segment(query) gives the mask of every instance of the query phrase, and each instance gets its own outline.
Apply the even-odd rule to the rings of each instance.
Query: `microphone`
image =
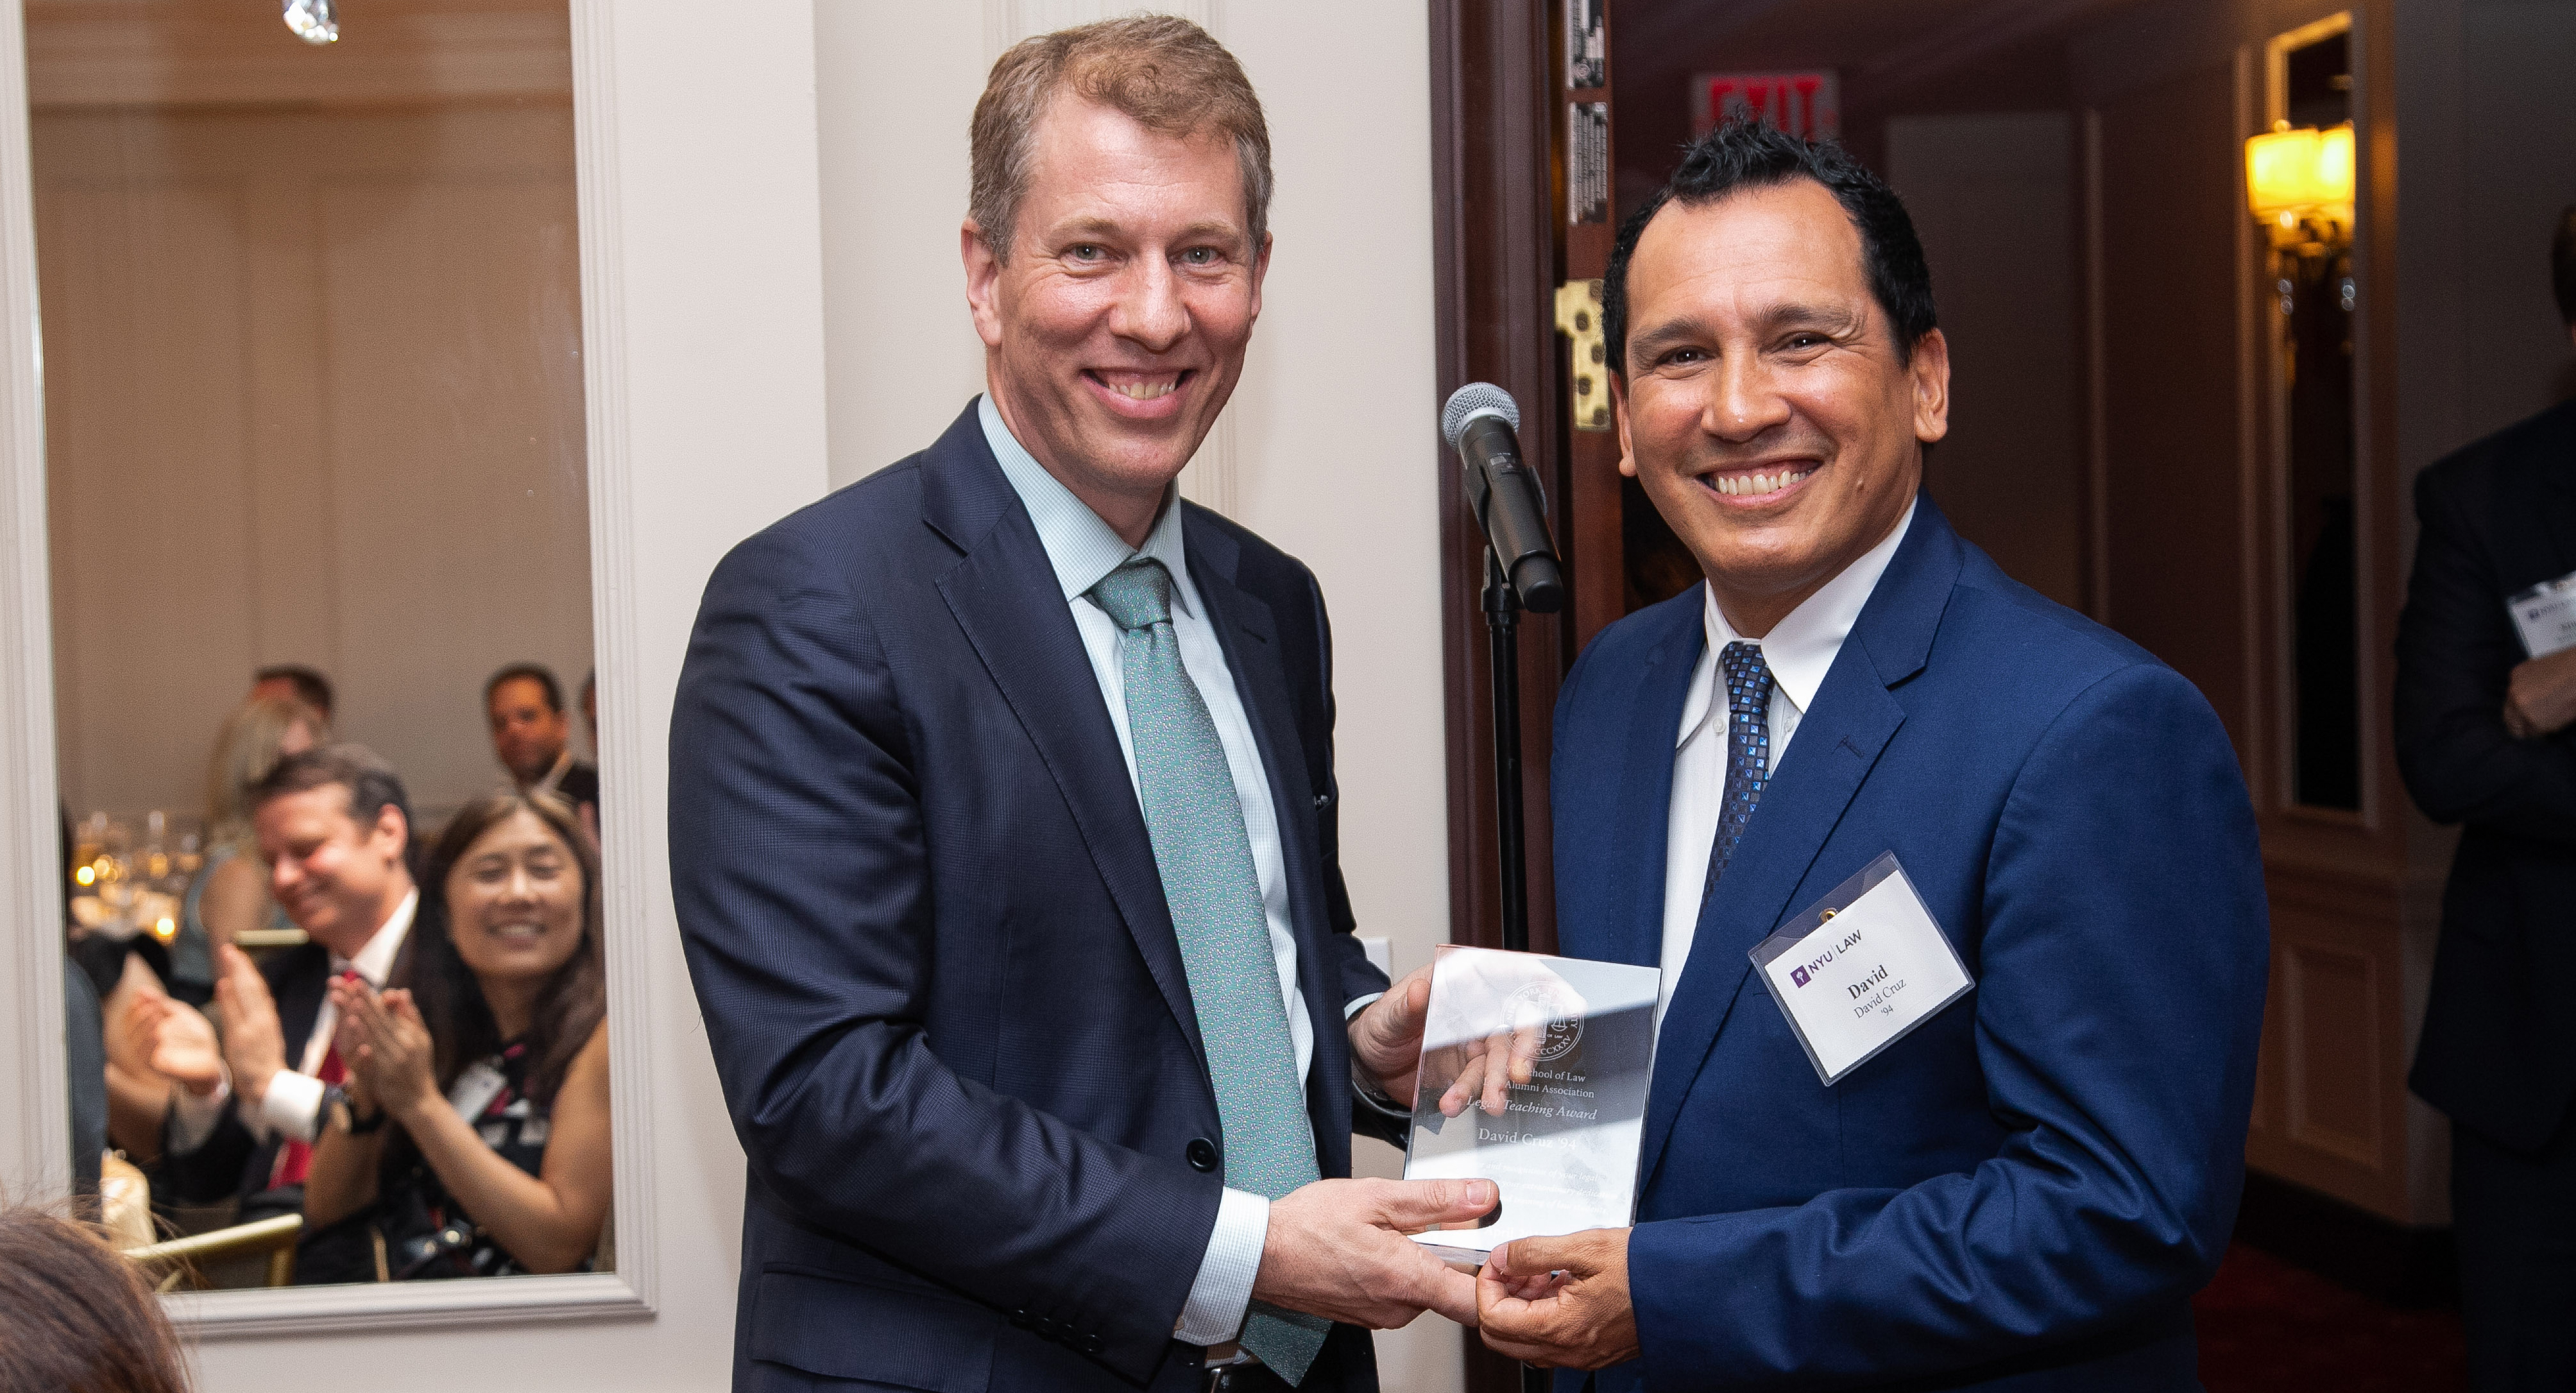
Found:
[[[1518,407],[1507,391],[1480,381],[1455,390],[1444,405],[1441,423],[1443,438],[1461,456],[1470,505],[1509,584],[1529,611],[1554,614],[1563,604],[1564,590],[1559,561],[1546,527],[1544,492],[1537,477],[1522,463],[1517,445]]]

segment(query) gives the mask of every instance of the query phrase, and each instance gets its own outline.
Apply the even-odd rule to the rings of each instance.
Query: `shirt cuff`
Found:
[[[1243,1324],[1266,1238],[1270,1199],[1253,1193],[1228,1188],[1223,1194],[1207,1251],[1173,1334],[1179,1342],[1205,1347],[1225,1344],[1235,1340]]]
[[[216,1088],[202,1097],[183,1086],[172,1087],[168,1130],[170,1149],[177,1154],[192,1153],[204,1145],[215,1129],[232,1098],[231,1077],[227,1066],[222,1068]]]
[[[318,1079],[289,1070],[280,1070],[272,1078],[258,1108],[259,1120],[269,1132],[289,1140],[311,1142],[315,1139],[325,1087]]]
[[[1382,997],[1386,993],[1376,992],[1358,997],[1349,1002],[1345,1009],[1345,1018],[1346,1022],[1356,1017],[1359,1012]]]

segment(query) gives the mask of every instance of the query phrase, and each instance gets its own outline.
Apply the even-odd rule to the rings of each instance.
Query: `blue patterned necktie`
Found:
[[[1739,641],[1727,643],[1719,655],[1726,682],[1728,705],[1728,751],[1721,812],[1711,852],[1704,896],[1713,892],[1760,802],[1770,768],[1768,709],[1775,682],[1757,644]]]
[[[1180,948],[1219,1108],[1227,1187],[1277,1198],[1320,1178],[1315,1148],[1250,844],[1226,754],[1201,694],[1186,671],[1170,617],[1171,578],[1160,561],[1140,557],[1129,561],[1091,588],[1090,595],[1123,631],[1120,662],[1141,799],[1152,848]],[[1292,1386],[1302,1381],[1330,1325],[1321,1318],[1254,1303],[1240,1337],[1242,1345]]]

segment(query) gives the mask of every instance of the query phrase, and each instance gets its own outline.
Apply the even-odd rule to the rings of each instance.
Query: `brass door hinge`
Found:
[[[1575,430],[1605,432],[1612,428],[1604,332],[1602,322],[1602,280],[1590,279],[1563,284],[1555,290],[1555,320],[1557,330],[1571,341],[1569,394],[1571,423]]]

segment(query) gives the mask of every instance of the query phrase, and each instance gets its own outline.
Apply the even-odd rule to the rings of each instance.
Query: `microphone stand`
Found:
[[[1528,931],[1524,791],[1521,769],[1522,746],[1517,668],[1517,628],[1522,605],[1490,544],[1485,552],[1486,581],[1481,596],[1488,629],[1494,738],[1502,948],[1511,951],[1528,952]]]
[[[1529,951],[1524,790],[1521,767],[1522,749],[1516,634],[1522,605],[1490,543],[1485,552],[1486,579],[1481,599],[1488,630],[1494,743],[1502,948],[1518,952]],[[1522,1364],[1519,1382],[1522,1393],[1548,1393],[1552,1383],[1547,1370]]]

